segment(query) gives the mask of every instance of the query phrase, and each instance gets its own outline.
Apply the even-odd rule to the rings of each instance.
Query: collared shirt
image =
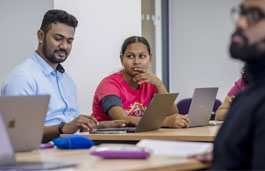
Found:
[[[80,114],[77,102],[77,90],[76,86],[74,82],[69,75],[65,72],[63,67],[59,64],[55,72],[52,67],[35,52],[34,52],[33,56],[25,61],[21,64],[16,67],[8,76],[3,85],[1,91],[1,95],[5,96],[32,95],[50,95],[50,100],[46,117],[45,126],[49,126],[58,124],[63,121],[64,122],[70,122]]]

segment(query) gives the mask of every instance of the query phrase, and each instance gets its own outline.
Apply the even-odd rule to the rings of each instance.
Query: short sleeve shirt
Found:
[[[241,77],[240,79],[238,79],[235,83],[235,84],[230,90],[228,94],[228,96],[232,97],[230,96],[236,96],[239,92],[245,88],[244,82],[243,81]]]
[[[144,113],[145,109],[146,109],[150,102],[152,97],[157,91],[155,87],[148,83],[147,83],[140,85],[138,90],[135,90],[130,87],[124,79],[121,73],[117,72],[103,79],[97,88],[97,89],[94,96],[93,105],[93,112],[92,116],[94,116],[97,120],[101,121],[108,120],[112,120],[108,115],[103,112],[103,107],[101,103],[101,100],[106,96],[111,95],[115,95],[121,98],[122,103],[125,113],[129,116],[137,116],[142,117]]]

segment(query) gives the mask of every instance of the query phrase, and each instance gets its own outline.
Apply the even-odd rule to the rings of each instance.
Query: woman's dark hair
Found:
[[[46,34],[49,30],[52,23],[57,23],[57,22],[65,24],[74,28],[74,29],[76,28],[78,24],[78,20],[72,15],[67,13],[66,11],[55,9],[47,11],[45,15],[44,16],[40,29]]]
[[[241,72],[241,76],[243,81],[246,87],[247,84],[248,86],[250,82],[248,68],[247,70],[247,65],[244,65]]]
[[[144,44],[145,45],[146,45],[149,55],[151,54],[151,51],[150,46],[147,40],[145,39],[147,38],[137,36],[133,36],[128,38],[124,41],[124,42],[122,46],[120,54],[123,55],[125,52],[128,46],[133,43],[139,42]]]

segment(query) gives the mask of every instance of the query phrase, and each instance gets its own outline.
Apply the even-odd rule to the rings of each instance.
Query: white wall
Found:
[[[54,0],[56,9],[63,9],[76,16],[79,21],[79,24],[76,30],[74,44],[70,55],[64,65],[67,71],[74,79],[78,87],[79,104],[81,113],[91,113],[94,93],[96,88],[102,79],[108,75],[117,71],[122,68],[121,67],[119,56],[120,49],[124,40],[128,37],[134,35],[141,35],[141,0],[60,0]]]
[[[193,93],[194,88],[199,87],[210,87],[215,86],[219,87],[217,98],[223,100],[229,90],[240,76],[240,72],[242,64],[241,62],[230,59],[228,49],[231,35],[234,30],[234,24],[231,20],[230,13],[231,8],[238,5],[242,0],[201,0],[197,1],[193,0],[171,0],[170,11],[171,18],[170,23],[171,54],[170,57],[170,92],[179,92],[180,94],[177,101],[181,99],[191,97]]]
[[[92,102],[95,90],[101,79],[110,74],[121,69],[119,58],[119,54],[122,43],[128,36],[137,35],[141,35],[141,0],[49,0],[0,0],[0,22],[1,20],[0,35],[1,39],[0,44],[1,51],[0,58],[0,83],[1,85],[9,72],[18,64],[32,55],[33,51],[37,48],[37,31],[40,27],[43,16],[47,10],[55,8],[65,10],[77,17],[79,24],[76,31],[74,43],[72,51],[67,61],[63,64],[66,70],[74,79],[78,87],[79,105],[82,113],[90,114],[92,110]]]
[[[40,27],[43,16],[46,11],[53,8],[53,0],[0,0],[0,19],[1,23],[0,30],[0,39],[1,37],[0,46],[0,60],[1,58],[0,67],[0,84],[1,86],[7,75],[15,66],[23,61],[32,55],[34,50],[37,48],[37,31]]]
[[[48,9],[57,8],[64,9],[75,15],[79,21],[72,52],[64,65],[67,71],[73,78],[77,84],[79,93],[79,101],[81,112],[86,113],[90,113],[95,89],[103,77],[120,69],[119,53],[122,42],[127,37],[133,35],[141,35],[141,0],[135,0],[40,0],[0,0],[0,19],[1,23],[0,32],[1,39],[0,44],[1,52],[0,57],[1,61],[0,66],[0,82],[1,84],[8,73],[19,63],[30,56],[37,46],[37,41],[36,32],[40,25],[44,14]],[[170,66],[171,92],[180,92],[179,99],[191,96],[195,87],[214,86],[220,87],[218,95],[219,99],[223,100],[228,90],[232,87],[234,82],[240,75],[241,64],[230,59],[228,53],[228,45],[230,41],[230,36],[234,28],[233,24],[230,20],[230,10],[232,6],[236,6],[241,0],[202,0],[198,1],[190,0],[172,0],[171,3],[171,57]]]

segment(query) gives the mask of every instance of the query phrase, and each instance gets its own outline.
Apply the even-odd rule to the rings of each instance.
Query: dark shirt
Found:
[[[101,105],[102,103],[104,113],[108,115],[108,112],[112,107],[119,106],[123,108],[122,101],[121,103],[121,98],[119,96],[113,95],[109,95],[105,96],[101,101]]]
[[[250,170],[265,169],[265,64],[259,66],[255,65],[250,67],[249,71],[252,76],[252,82],[243,92],[239,93],[232,103],[229,111],[225,120],[216,137],[214,145],[214,158],[213,165],[211,169],[216,170],[226,170],[231,169]]]

